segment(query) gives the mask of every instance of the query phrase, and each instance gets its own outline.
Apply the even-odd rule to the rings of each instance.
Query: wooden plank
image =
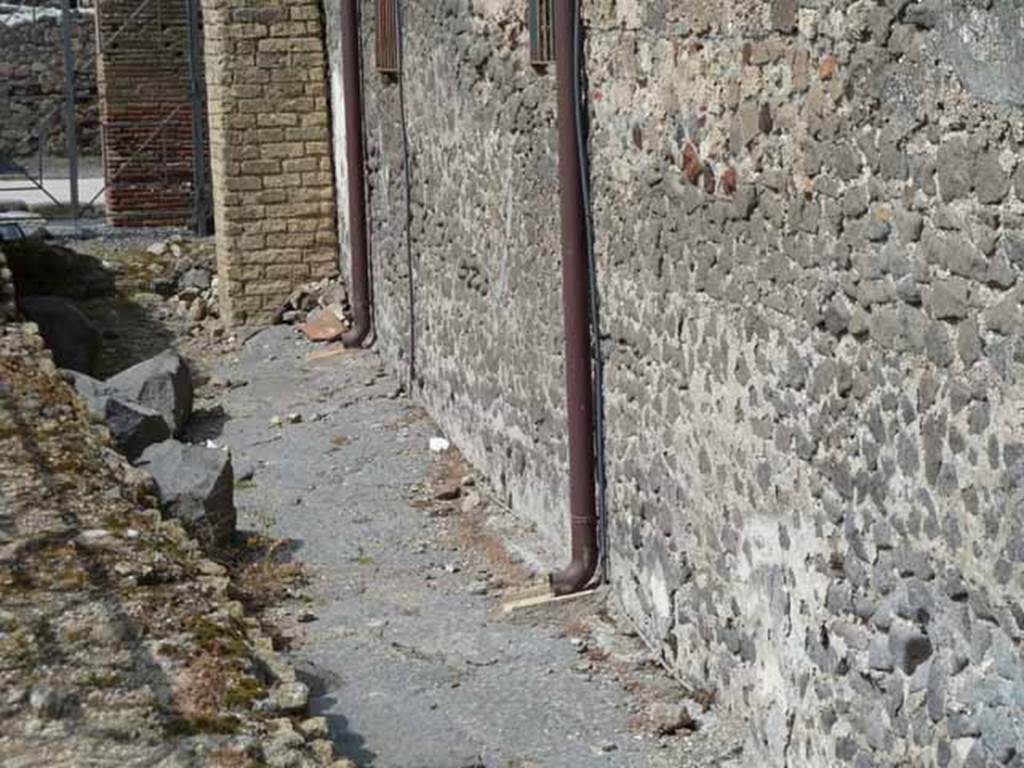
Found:
[[[548,585],[543,586],[522,592],[518,596],[502,601],[502,612],[507,614],[520,610],[545,605],[552,605],[575,600],[595,594],[598,589],[593,589],[567,595],[555,596]]]
[[[314,351],[307,357],[307,361],[316,361],[343,355],[354,352],[356,350],[343,347],[337,347],[329,349]]]

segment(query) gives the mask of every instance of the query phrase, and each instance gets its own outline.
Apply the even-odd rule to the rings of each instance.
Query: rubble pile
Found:
[[[236,514],[233,497],[234,478],[230,454],[213,446],[191,445],[173,438],[181,436],[192,413],[194,386],[187,362],[174,350],[168,350],[101,382],[81,373],[65,372],[66,377],[85,401],[94,419],[105,423],[111,434],[114,445],[125,457],[153,475],[164,516],[181,521],[188,533],[208,550],[227,544],[235,530]]]
[[[185,399],[180,370],[169,357],[107,383],[71,375],[84,396],[78,397],[59,372],[33,323],[0,323],[0,692],[0,763],[6,766],[103,764],[131,766],[351,766],[335,758],[325,719],[308,717],[309,690],[277,652],[265,626],[238,601],[232,561],[204,550],[188,533],[187,520],[167,519],[159,512],[165,488],[114,450],[115,436],[95,423],[94,399],[115,398],[124,406],[144,409],[170,433]],[[192,450],[165,441],[150,447],[169,456],[147,458],[147,471],[162,461],[170,466],[179,503],[195,509],[194,490],[179,458]]]
[[[340,282],[334,279],[326,279],[301,286],[293,291],[277,314],[276,321],[280,323],[294,325],[314,341],[330,342],[338,340],[350,327],[350,309],[346,287]]]
[[[151,291],[174,303],[177,314],[187,320],[191,335],[205,330],[212,336],[222,336],[223,327],[219,320],[218,282],[215,251],[210,245],[201,241],[188,240],[179,234],[153,244],[145,250],[153,258],[155,265],[162,265],[163,269],[152,282]]]

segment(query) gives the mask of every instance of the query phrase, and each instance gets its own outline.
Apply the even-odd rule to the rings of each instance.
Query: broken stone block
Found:
[[[681,704],[659,702],[651,705],[647,711],[648,718],[654,731],[660,735],[672,735],[683,729],[691,729],[695,727],[694,721],[687,707]]]
[[[986,325],[989,330],[1007,336],[1019,334],[1024,327],[1024,290],[1018,289],[1008,294],[1004,299],[985,310],[983,316]]]
[[[171,438],[170,430],[162,414],[112,393],[105,384],[82,373],[67,371],[70,382],[85,401],[90,411],[96,418],[105,421],[119,450],[130,460],[134,460],[149,446]]]
[[[270,698],[273,711],[291,715],[304,713],[307,708],[309,699],[309,689],[303,682],[288,682],[279,686],[272,691]]]
[[[58,367],[90,374],[94,367],[101,343],[100,333],[84,315],[72,304],[66,300],[50,296],[26,296],[19,299],[19,307],[25,317],[36,324]]]
[[[170,428],[161,414],[148,408],[113,396],[101,398],[102,414],[120,451],[130,460],[138,458],[147,447],[171,438]]]
[[[41,685],[32,688],[29,697],[29,704],[32,711],[38,716],[45,719],[60,719],[66,714],[67,706],[70,702],[70,697],[64,692],[46,685]]]
[[[77,392],[86,402],[92,412],[98,415],[102,415],[103,409],[103,400],[106,396],[104,383],[86,374],[68,369],[64,373],[65,379],[72,385]]]
[[[835,296],[829,303],[826,308],[824,314],[824,322],[826,330],[834,335],[839,336],[843,334],[849,329],[851,317],[851,312],[845,300],[839,296]]]
[[[207,314],[207,303],[201,298],[197,297],[192,301],[187,314],[188,320],[193,324],[202,322],[205,318]]]
[[[191,535],[206,547],[225,543],[235,530],[236,514],[233,498],[233,473],[230,456],[219,450],[169,440],[149,447],[142,454],[137,465],[150,472],[155,480],[165,515],[181,521]]]
[[[893,668],[892,654],[885,636],[879,635],[871,639],[869,646],[869,667],[874,670],[886,672],[891,672]]]
[[[958,136],[947,140],[940,147],[937,162],[939,186],[943,200],[950,201],[965,197],[971,192],[972,162],[971,154],[966,141]]]
[[[156,411],[163,416],[172,434],[179,435],[191,413],[193,398],[193,386],[189,368],[181,356],[172,350],[167,350],[159,355],[123,371],[105,382],[108,392]]]
[[[304,759],[302,748],[305,740],[298,734],[293,731],[285,732],[278,731],[269,739],[264,748],[265,764],[274,768],[284,768],[288,766],[296,766],[308,764]]]
[[[185,272],[179,280],[179,290],[193,290],[199,292],[207,290],[211,287],[211,275],[209,271],[200,267],[195,267]]]
[[[307,287],[303,286],[295,289],[284,303],[281,309],[282,313],[288,310],[293,310],[305,312],[309,312],[317,306],[317,300]]]
[[[997,151],[989,151],[976,160],[973,169],[974,182],[979,201],[985,204],[996,204],[1001,203],[1008,193],[1010,185],[1010,177],[1002,169]]]
[[[938,723],[946,712],[946,691],[948,683],[948,675],[945,663],[938,659],[930,666],[927,682],[925,702],[928,715],[933,723]]]
[[[477,512],[486,505],[481,495],[476,491],[469,491],[462,497],[461,508],[463,513],[470,514]]]
[[[158,241],[147,247],[146,252],[152,255],[159,257],[166,255],[170,249],[168,241]]]
[[[773,28],[781,32],[787,33],[793,30],[796,24],[796,5],[795,0],[774,0],[771,4],[771,21]]]

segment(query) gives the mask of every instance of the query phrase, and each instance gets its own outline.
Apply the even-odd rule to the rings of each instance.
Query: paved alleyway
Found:
[[[314,710],[329,717],[340,752],[362,765],[395,768],[646,766],[727,765],[736,754],[714,724],[696,735],[658,737],[642,723],[645,707],[654,699],[679,701],[680,690],[645,660],[637,641],[613,632],[595,616],[598,601],[506,618],[499,609],[499,579],[513,580],[524,571],[473,528],[468,517],[433,500],[429,480],[453,458],[431,454],[427,444],[437,429],[408,399],[398,396],[396,381],[383,373],[373,353],[345,353],[311,360],[318,351],[288,328],[275,327],[251,339],[235,359],[211,371],[223,388],[218,397],[228,418],[201,424],[202,436],[231,447],[235,458],[241,526],[291,538],[298,556],[311,568],[311,605],[294,609],[303,638],[294,654],[315,696]],[[591,630],[619,650],[595,649]]]

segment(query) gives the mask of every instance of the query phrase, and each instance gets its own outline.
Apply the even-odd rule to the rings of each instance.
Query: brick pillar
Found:
[[[338,257],[325,58],[319,8],[316,0],[269,0],[262,4],[248,0],[203,0],[211,159],[222,306],[230,323],[238,325],[269,323],[288,296],[299,284],[336,275]]]
[[[143,5],[137,0],[102,0],[96,4],[98,49],[97,68],[105,168],[108,185],[106,192],[107,218],[112,224],[130,226],[188,225],[193,219],[191,107],[189,94],[186,3],[182,0],[153,0]]]

